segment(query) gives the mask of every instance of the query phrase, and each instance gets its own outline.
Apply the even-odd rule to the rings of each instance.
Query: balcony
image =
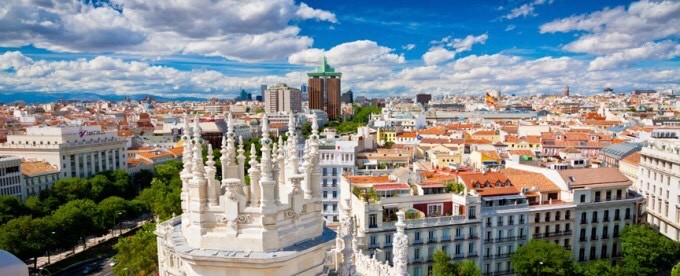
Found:
[[[463,236],[455,236],[454,239],[456,241],[464,240],[466,238]]]
[[[615,216],[614,219],[614,221],[620,221],[620,216]]]
[[[520,218],[519,223],[521,225],[525,224],[525,222],[522,218],[521,220]]]
[[[609,235],[605,233],[602,235],[602,239],[608,239],[609,237]]]
[[[509,237],[506,237],[496,238],[496,240],[494,241],[499,242],[513,241],[517,238],[513,236]]]
[[[500,253],[495,255],[495,259],[509,258],[512,254],[513,253]]]
[[[592,237],[591,235],[591,240],[598,240],[598,238],[599,240],[598,235],[593,235]]]
[[[571,250],[572,248],[572,246],[571,245],[567,245],[563,247],[567,250]]]
[[[509,220],[508,223],[508,225],[514,225],[514,220]]]
[[[494,241],[494,239],[488,238],[483,241],[486,243],[493,243]]]
[[[567,231],[563,231],[563,235],[566,236],[573,234],[572,233],[572,231],[570,230],[565,230]]]
[[[369,228],[377,228],[378,227],[377,224],[369,224]]]
[[[585,236],[581,236],[579,239],[580,242],[584,242],[588,240],[587,239]]]
[[[592,218],[591,223],[598,223],[598,218]]]
[[[423,261],[424,260],[420,257],[415,257],[417,258],[414,258],[412,262],[415,263],[422,263]]]
[[[533,236],[534,239],[541,238],[545,235],[542,233],[534,233]]]
[[[485,225],[487,226],[485,227],[491,227],[492,225],[492,223],[491,222],[487,222]]]
[[[479,236],[475,234],[471,234],[468,238],[468,240],[477,239],[479,238]]]
[[[379,247],[379,245],[377,244],[369,244],[369,249],[375,249]]]
[[[587,220],[584,218],[582,218],[580,222],[582,224],[587,224]]]
[[[413,243],[413,245],[418,245],[423,243],[423,241],[419,239],[418,240],[414,240]]]
[[[437,239],[435,238],[429,238],[428,241],[428,243],[437,243]]]
[[[451,237],[449,236],[442,236],[441,241],[442,242],[447,242],[451,241]]]
[[[519,236],[517,238],[518,241],[525,240],[526,240],[527,236],[523,235]]]

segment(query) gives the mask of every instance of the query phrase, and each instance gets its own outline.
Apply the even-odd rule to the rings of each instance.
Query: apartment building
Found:
[[[339,184],[344,173],[351,175],[355,174],[356,166],[356,149],[358,145],[358,140],[353,140],[348,136],[336,138],[333,132],[321,140],[319,146],[319,159],[321,171],[321,185],[323,209],[322,214],[328,224],[333,224],[339,222],[339,208],[338,201],[340,197],[340,193]]]
[[[393,175],[381,176],[343,176],[341,180],[343,204],[350,204],[352,214],[356,219],[359,230],[360,247],[369,254],[374,254],[379,261],[392,261],[392,240],[395,229],[396,214],[399,210],[406,212],[406,231],[409,243],[408,264],[409,275],[419,276],[432,274],[432,256],[437,249],[441,249],[455,260],[471,260],[477,263],[481,263],[480,248],[481,219],[480,197],[466,197],[464,191],[460,194],[447,192],[442,182],[436,182],[407,184]],[[370,190],[381,196],[379,199],[369,197]]]
[[[654,227],[661,233],[673,240],[680,241],[680,141],[678,138],[680,135],[680,129],[660,129],[652,131],[652,140],[647,147],[642,148],[639,164],[639,168],[638,181],[636,185],[636,190],[640,193],[644,195],[647,200],[646,207],[646,221]]]
[[[517,249],[528,241],[529,231],[527,221],[529,214],[529,206],[526,196],[522,194],[520,189],[504,174],[497,172],[488,172],[486,173],[464,173],[459,175],[459,181],[465,185],[471,196],[481,198],[481,227],[482,237],[480,266],[482,273],[490,275],[499,275],[512,274],[513,269],[509,258]]]

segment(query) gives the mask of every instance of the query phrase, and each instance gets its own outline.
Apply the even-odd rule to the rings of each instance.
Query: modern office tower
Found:
[[[92,126],[47,127],[41,126],[28,127],[25,134],[7,136],[7,142],[0,144],[0,154],[19,156],[27,160],[42,160],[60,169],[60,177],[89,177],[104,171],[119,169],[127,169],[127,141],[118,137],[117,131],[102,131],[100,125]]]
[[[342,103],[351,104],[353,104],[354,103],[353,98],[353,94],[352,90],[349,90],[344,93],[343,93],[341,97],[342,99]]]
[[[432,95],[430,94],[417,94],[416,97],[416,101],[422,105],[424,106],[428,104],[428,102],[432,99]]]
[[[265,112],[269,114],[280,112],[290,112],[297,113],[302,111],[301,95],[301,91],[298,89],[289,87],[285,84],[277,84],[270,87],[265,91]]]
[[[25,193],[25,185],[22,180],[21,167],[21,158],[15,156],[5,155],[0,155],[0,195],[9,195],[18,197],[24,200],[26,196]]]
[[[260,97],[261,101],[264,101],[265,97],[265,91],[267,90],[267,86],[266,84],[262,84],[260,87],[261,92]]]
[[[341,77],[342,73],[336,71],[327,64],[325,56],[323,59],[323,64],[313,72],[307,73],[308,77],[308,86],[309,108],[323,110],[328,114],[329,119],[333,120],[339,118],[341,113],[341,101],[340,96],[341,92]]]
[[[252,95],[253,94],[249,93],[243,89],[242,88],[240,93],[239,100],[242,101],[251,101],[252,99]]]
[[[184,135],[186,145],[194,144],[193,148],[185,146],[183,156],[184,168],[180,175],[182,181],[181,202],[182,214],[158,224],[155,232],[158,242],[159,273],[163,276],[174,275],[321,275],[326,267],[326,255],[333,245],[343,241],[334,241],[336,233],[324,226],[321,214],[321,207],[318,128],[314,123],[312,128],[313,136],[307,142],[308,146],[301,158],[298,154],[294,135],[289,136],[286,145],[279,139],[278,144],[269,137],[269,125],[266,114],[263,116],[260,159],[254,158],[249,162],[251,169],[245,170],[245,159],[243,144],[237,145],[231,117],[227,118],[229,127],[221,151],[221,181],[216,179],[216,169],[212,148],[208,148],[207,163],[202,160],[202,142],[200,125],[195,123],[191,135]],[[254,145],[250,150],[250,156],[257,156]],[[351,239],[345,248],[351,253]],[[247,175],[251,184],[246,186]]]
[[[646,215],[646,219],[649,224],[658,229],[660,233],[676,241],[680,241],[680,206],[680,189],[677,188],[680,183],[680,130],[676,129],[657,129],[652,132],[652,140],[650,144],[642,149],[639,164],[638,182],[636,184],[637,191],[645,196],[647,200]]]

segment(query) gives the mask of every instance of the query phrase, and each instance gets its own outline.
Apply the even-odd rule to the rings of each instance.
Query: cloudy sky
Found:
[[[240,88],[255,92],[261,84],[285,82],[294,87],[306,82],[306,74],[327,55],[330,64],[343,73],[343,90],[351,89],[357,94],[372,97],[391,95],[412,95],[418,92],[437,94],[480,94],[494,87],[508,94],[558,93],[568,84],[575,93],[590,94],[609,86],[619,93],[636,89],[680,89],[680,1],[569,1],[565,0],[413,1],[331,1],[309,0],[302,2],[290,0],[83,0],[0,0],[0,93],[57,92],[115,94],[151,94],[167,96],[234,97]]]

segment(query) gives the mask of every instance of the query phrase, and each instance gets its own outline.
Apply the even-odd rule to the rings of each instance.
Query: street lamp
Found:
[[[51,264],[50,256],[51,254],[50,248],[48,248],[47,253],[48,259],[48,263],[46,264]],[[55,232],[53,231],[50,233],[54,236],[55,234]],[[54,237],[52,237],[52,241],[53,239]]]
[[[43,275],[43,269],[45,272],[46,270],[48,274],[46,275],[51,275],[51,272],[45,267],[40,267],[39,269],[40,273],[38,274]]]
[[[119,224],[121,224],[119,227],[120,233],[119,231],[119,235],[122,235],[122,225],[119,221]],[[122,212],[121,212],[116,213],[120,216],[121,214],[122,216]]]
[[[544,264],[541,260],[539,263],[538,271],[537,269],[537,275],[540,275],[540,272],[543,264]]]

